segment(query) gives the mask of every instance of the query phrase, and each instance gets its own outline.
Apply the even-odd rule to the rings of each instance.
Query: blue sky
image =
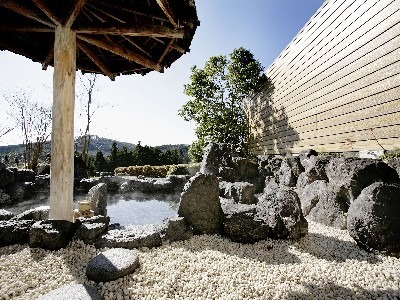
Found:
[[[243,47],[248,48],[266,69],[324,2],[323,0],[197,0],[196,4],[199,18],[201,23],[197,30],[192,43],[190,53],[183,56],[162,74],[153,72],[145,76],[135,75],[117,77],[113,83],[108,78],[102,77],[98,80],[97,89],[94,95],[95,102],[100,106],[94,114],[90,133],[120,141],[153,145],[189,143],[195,140],[194,124],[185,121],[177,115],[177,111],[188,99],[183,92],[183,85],[189,81],[190,67],[194,65],[201,67],[210,56],[230,54],[234,48]],[[14,93],[20,90],[30,90],[34,99],[50,104],[52,100],[52,68],[42,72],[40,64],[6,51],[0,51],[0,119],[3,124],[12,122],[12,118],[5,113],[9,111],[7,104],[1,95],[5,93]],[[0,139],[0,145],[21,143],[22,140],[17,129]],[[82,120],[77,116],[75,122],[76,134],[84,126]],[[80,101],[77,97],[76,102],[77,115],[81,109]]]

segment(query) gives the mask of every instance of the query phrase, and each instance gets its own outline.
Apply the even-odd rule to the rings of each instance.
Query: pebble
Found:
[[[273,299],[400,299],[400,259],[375,253],[368,253],[360,249],[345,230],[340,230],[309,221],[309,235],[298,241],[267,240],[253,244],[238,244],[216,235],[193,236],[190,240],[166,244],[158,248],[137,250],[142,266],[132,274],[111,282],[96,284],[85,277],[85,268],[89,261],[98,254],[99,250],[78,240],[73,240],[67,248],[56,251],[47,251],[40,249],[31,249],[26,245],[16,245],[0,248],[0,299],[35,299],[39,296],[66,284],[86,284],[96,286],[103,299]]]

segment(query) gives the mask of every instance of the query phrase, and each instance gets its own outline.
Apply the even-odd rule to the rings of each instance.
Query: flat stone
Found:
[[[19,221],[11,220],[6,221],[0,221],[0,247],[16,244],[23,244],[28,242],[29,238],[29,231],[31,227],[34,222],[33,220],[23,220]]]
[[[161,237],[163,241],[169,240],[167,241],[171,242],[185,240],[186,240],[190,239],[193,235],[193,233],[191,229],[187,227],[185,221],[183,217],[178,217],[174,218],[170,218],[164,221],[163,225],[163,229],[161,232]]]
[[[162,240],[160,235],[161,227],[154,225],[130,225],[123,227],[125,226],[118,227],[114,229],[108,230],[108,232],[99,237],[95,243],[96,248],[122,248],[131,249],[145,247],[151,248],[161,246]]]
[[[132,250],[121,248],[114,248],[101,253],[94,257],[88,264],[86,270],[86,275],[89,279],[94,281],[98,283],[112,281],[125,276],[134,272],[139,266],[139,258],[136,252]]]
[[[73,284],[69,285],[65,285],[46,294],[39,297],[38,300],[98,300],[102,299],[96,288],[88,285],[78,284]]]
[[[27,210],[17,215],[12,219],[16,220],[36,220],[34,221],[48,220],[49,216],[50,206],[42,206]]]

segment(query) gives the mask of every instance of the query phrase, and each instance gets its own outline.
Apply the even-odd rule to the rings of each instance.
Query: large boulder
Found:
[[[371,185],[364,189],[354,202],[350,206],[348,213],[347,224],[349,232],[359,246],[367,250],[378,250],[390,255],[400,257],[400,224],[399,220],[400,212],[400,184],[387,184],[379,182]]]
[[[223,225],[223,233],[231,240],[235,242],[246,243],[253,243],[268,238],[269,234],[269,226],[261,220],[255,220],[256,209],[255,205],[242,204],[234,202],[232,199],[227,199],[221,198],[221,204],[225,217]]]
[[[200,173],[207,174],[212,174],[219,175],[219,168],[223,166],[228,166],[231,161],[231,153],[228,144],[222,143],[210,143],[204,150],[203,160],[200,165]]]
[[[12,188],[10,188],[10,193],[12,197],[15,201],[23,201],[32,198],[36,191],[35,190],[35,186],[33,182],[16,182]]]
[[[31,227],[34,222],[33,220],[25,220],[21,221],[11,220],[6,221],[0,221],[0,247],[16,244],[23,244],[28,242],[29,238],[29,232]]]
[[[4,190],[0,189],[0,205],[8,205],[12,203],[13,201],[13,200],[10,195],[5,192]]]
[[[91,280],[97,283],[102,282],[107,282],[112,281],[125,276],[134,272],[139,266],[139,258],[137,254],[134,250],[125,249],[121,248],[117,248],[113,249],[110,249],[99,254],[89,261],[86,270],[86,275],[90,281]]]
[[[304,167],[301,165],[299,157],[287,157],[282,161],[281,166],[278,172],[279,182],[282,185],[289,186],[287,187],[292,187],[296,186],[297,180],[300,174],[304,171]]]
[[[303,158],[302,164],[306,166],[303,173],[299,174],[296,186],[298,190],[299,190],[317,180],[322,180],[329,181],[325,170],[330,160],[326,157],[312,156],[309,158]]]
[[[92,211],[93,209],[95,215],[99,215],[106,216],[107,214],[107,185],[104,183],[100,183],[90,189],[88,193],[88,197],[87,200],[91,203]]]
[[[163,241],[168,241],[170,242],[186,240],[190,239],[193,235],[192,229],[187,227],[185,221],[183,217],[177,217],[173,218],[169,218],[164,221],[162,226],[161,233],[161,237]]]
[[[12,170],[5,168],[0,168],[0,188],[3,188],[8,186],[13,183],[14,183],[14,173]]]
[[[233,171],[230,175],[231,178],[227,177],[226,179],[220,172],[221,177],[227,181],[236,182],[248,182],[252,184],[256,187],[257,192],[261,192],[263,188],[263,180],[264,182],[263,176],[260,176],[259,167],[258,162],[248,159],[249,158],[234,157],[231,161],[230,167]]]
[[[72,239],[75,231],[75,224],[71,222],[64,220],[47,220],[45,221],[39,221],[33,224],[31,228],[29,234],[29,246],[32,248],[42,248],[48,250],[58,250],[62,248],[65,248]]]
[[[246,182],[235,182],[233,183],[224,181],[219,183],[220,192],[220,196],[233,199],[236,203],[249,204],[253,204],[257,202],[257,200],[254,195],[256,191],[256,189],[254,185],[250,183]]]
[[[257,157],[257,163],[258,161],[260,175],[262,175],[262,177],[269,176],[273,176],[277,175],[280,168],[283,160],[284,160],[284,157],[280,155],[260,155],[258,156]]]
[[[330,161],[326,168],[326,174],[329,180],[329,184],[333,186],[338,190],[343,191],[346,201],[350,204],[355,200],[364,188],[376,182],[393,183],[399,183],[400,181],[397,172],[382,161],[371,159],[349,158],[335,158],[330,160]]]
[[[35,177],[36,175],[34,171],[30,169],[15,169],[14,172],[14,181],[17,182],[31,182],[35,181]]]
[[[223,214],[219,198],[219,187],[218,178],[213,174],[206,174],[198,173],[187,182],[181,195],[179,208],[178,211],[178,215],[185,218],[187,225],[193,228],[194,234],[215,234],[220,232],[223,219]]]
[[[323,180],[316,180],[299,191],[298,194],[301,204],[302,211],[304,216],[308,216],[312,209],[317,205],[320,200],[320,199],[324,199],[327,198],[327,182]]]
[[[307,216],[314,221],[322,224],[340,229],[347,229],[347,212],[350,204],[347,197],[344,189],[339,189],[329,184],[325,184],[319,181],[316,181],[311,184],[309,189],[306,188],[300,193],[304,198],[304,190],[312,192],[309,194],[315,193],[316,198],[310,199],[310,210]],[[315,188],[320,188],[320,191],[315,190],[311,190]],[[306,202],[303,197],[303,203]]]
[[[281,185],[276,191],[276,193],[264,194],[259,198],[259,201],[256,207],[256,212],[255,219],[260,220],[269,226],[269,237],[276,239],[299,239],[308,233],[308,224],[302,213],[300,201],[296,192],[289,188]]]

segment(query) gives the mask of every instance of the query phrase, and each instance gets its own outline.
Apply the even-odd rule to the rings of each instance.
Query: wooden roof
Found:
[[[188,51],[197,26],[199,25],[194,0],[40,0],[0,0],[0,50],[8,50],[22,55],[42,64],[44,70],[53,63],[54,32],[57,25],[69,27],[76,33],[77,41],[77,68],[84,72],[101,73],[113,79],[118,75],[139,73],[143,75],[153,70],[161,72],[181,56]]]

